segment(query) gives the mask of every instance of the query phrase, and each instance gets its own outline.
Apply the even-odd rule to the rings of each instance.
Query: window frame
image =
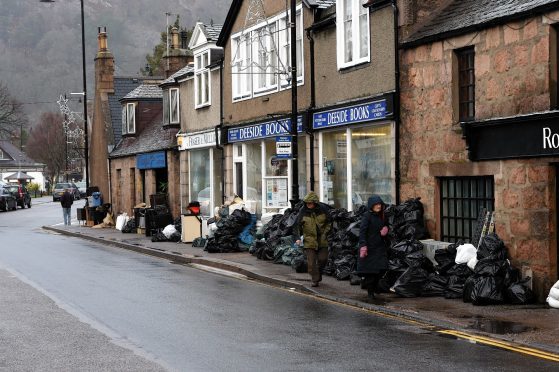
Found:
[[[476,87],[475,74],[475,48],[472,46],[456,50],[455,53],[457,60],[457,68],[458,74],[457,78],[458,98],[458,117],[460,122],[465,122],[475,120],[475,91]]]
[[[275,41],[277,52],[270,54],[275,54],[275,66],[279,69],[281,59],[287,67],[291,62],[289,57],[290,43],[290,30],[286,27],[289,23],[289,12],[282,12],[260,23],[247,28],[244,34],[240,32],[230,36],[231,50],[231,90],[233,103],[254,98],[276,93],[284,90],[291,89],[291,84],[279,74],[273,77],[267,72],[265,88],[257,88],[257,84],[260,74],[253,74],[254,66],[253,59],[258,57],[255,51],[258,44],[253,33],[274,24],[277,37]],[[300,3],[296,9],[298,28],[297,46],[300,56],[298,60],[301,64],[297,69],[298,73],[297,82],[298,86],[304,85],[305,64],[304,41],[303,33],[304,21],[303,7]],[[245,44],[247,39],[251,41],[250,47]],[[239,65],[243,69],[247,66],[245,71],[239,72]],[[271,44],[271,38],[267,38],[267,44]],[[241,47],[237,45],[242,41]]]
[[[163,105],[163,113],[162,111],[163,117],[163,125],[169,125],[171,124],[170,119],[170,94],[169,90],[164,90],[163,95],[162,101]]]
[[[121,118],[122,126],[121,131],[122,129],[122,135],[124,135],[128,133],[128,129],[127,128],[128,124],[127,117],[127,105],[125,104],[122,105]]]
[[[489,211],[495,211],[495,181],[494,176],[474,176],[454,177],[438,177],[439,195],[439,204],[440,216],[439,218],[441,241],[457,242],[459,240],[470,241],[475,233],[476,224],[481,208],[485,208]],[[465,234],[465,230],[466,223],[468,223],[469,237]],[[475,195],[472,197],[472,186],[475,185]],[[458,215],[458,203],[461,203],[460,210],[461,215]],[[451,224],[454,224],[454,234],[451,234]],[[450,191],[450,182],[453,182],[453,187],[452,194]],[[449,215],[452,208],[455,215]],[[447,201],[446,206],[447,210],[445,214],[445,200]],[[446,227],[445,222],[448,223],[448,233]],[[462,234],[459,234],[459,226],[461,229]],[[471,244],[477,245],[477,241]],[[480,196],[480,185],[482,191]],[[469,211],[466,216],[466,209]],[[466,190],[469,194],[465,195]],[[456,185],[460,182],[460,186]],[[445,186],[447,191],[445,194]]]
[[[168,98],[169,106],[168,105],[169,112],[169,124],[180,124],[180,92],[179,88],[170,88],[169,91],[169,100]],[[173,93],[177,94],[176,95],[176,100],[173,104]],[[173,112],[173,106],[175,106],[175,114],[176,118],[174,117]]]
[[[135,112],[136,107],[136,103],[127,103],[126,106],[126,116],[127,130],[127,134],[134,134],[136,133]],[[129,114],[132,113],[132,115]]]
[[[369,63],[371,59],[370,13],[368,8],[363,7],[365,0],[340,0],[336,0],[336,26],[337,68],[340,70],[364,63]],[[351,48],[352,56],[350,61],[346,61],[347,42],[345,32],[345,26],[347,22],[344,16],[345,6],[348,1],[352,2],[351,3]],[[366,41],[367,51],[366,56],[360,57],[362,33],[360,20],[366,13]]]
[[[209,66],[211,59],[211,48],[207,48],[198,53],[195,54],[194,59],[195,63],[194,82],[195,109],[206,107],[211,105],[211,76]],[[207,60],[204,62],[204,57]]]

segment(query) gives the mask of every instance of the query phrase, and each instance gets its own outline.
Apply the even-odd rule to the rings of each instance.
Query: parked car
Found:
[[[86,182],[84,181],[78,181],[80,182],[75,182],[75,184],[77,187],[79,191],[80,197],[84,198],[87,196],[86,193]]]
[[[16,199],[18,207],[19,205],[22,209],[26,207],[31,208],[31,197],[28,191],[24,185],[19,184],[17,185],[10,185],[6,187],[14,196]]]
[[[74,196],[74,200],[76,200],[80,199],[80,193],[77,186],[73,183],[69,182],[65,183],[56,183],[53,190],[53,202],[60,201],[60,197],[64,194],[64,189],[69,189],[71,194]]]
[[[15,196],[5,187],[0,187],[0,210],[4,211],[13,210],[17,209],[17,202]]]

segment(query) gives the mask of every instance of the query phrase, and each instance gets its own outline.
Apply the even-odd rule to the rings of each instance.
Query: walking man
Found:
[[[62,195],[60,199],[61,205],[63,210],[64,224],[68,226],[71,225],[71,209],[73,202],[73,195],[70,193],[68,188],[66,188],[63,195]]]

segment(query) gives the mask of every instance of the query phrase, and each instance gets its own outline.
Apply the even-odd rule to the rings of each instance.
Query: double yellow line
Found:
[[[438,333],[449,335],[481,344],[487,345],[511,351],[531,356],[556,362],[559,362],[559,355],[532,348],[514,344],[512,343],[482,336],[468,334],[463,332],[452,330],[437,330]]]

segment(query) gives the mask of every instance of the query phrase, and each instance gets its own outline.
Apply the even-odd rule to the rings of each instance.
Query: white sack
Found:
[[[167,225],[163,230],[162,232],[168,240],[170,238],[172,234],[177,232],[177,231],[174,225]]]
[[[456,265],[457,264],[467,264],[471,259],[477,255],[477,249],[471,244],[464,244],[457,247],[457,252],[455,260]]]

